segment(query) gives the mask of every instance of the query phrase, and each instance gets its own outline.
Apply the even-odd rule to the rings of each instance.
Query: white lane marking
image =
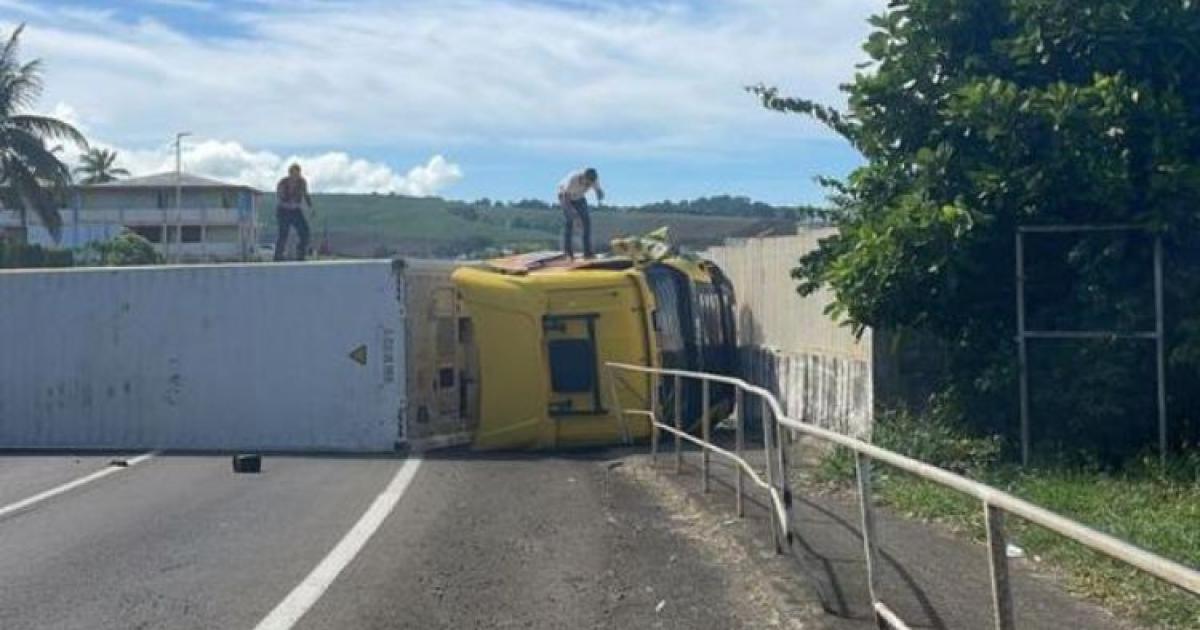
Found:
[[[397,472],[387,487],[378,496],[349,531],[300,584],[295,587],[269,614],[258,623],[255,630],[290,630],[320,598],[337,577],[361,550],[393,510],[412,481],[421,462],[421,457],[408,459]]]
[[[125,460],[125,466],[111,464],[105,468],[37,494],[0,508],[0,518],[4,517],[89,483],[137,465],[155,456],[157,452],[150,452]]]

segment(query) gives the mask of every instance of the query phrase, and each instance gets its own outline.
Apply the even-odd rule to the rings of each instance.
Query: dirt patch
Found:
[[[668,516],[666,526],[672,534],[689,541],[709,562],[721,567],[729,576],[732,599],[742,606],[742,618],[755,618],[761,627],[800,629],[828,628],[827,619],[816,592],[808,586],[790,558],[775,554],[770,539],[769,526],[765,519],[750,517],[738,519],[727,497],[705,497],[689,490],[683,484],[698,482],[694,474],[676,475],[665,470],[655,471],[644,458],[634,457],[611,469],[610,474],[637,485],[661,505]]]

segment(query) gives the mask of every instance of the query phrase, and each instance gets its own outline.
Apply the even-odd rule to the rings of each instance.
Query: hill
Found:
[[[314,194],[317,216],[312,226],[316,244],[326,237],[334,253],[354,257],[402,255],[432,257],[491,254],[499,250],[526,250],[558,246],[563,218],[561,210],[541,201],[527,200],[508,205],[487,201],[467,202],[389,195]],[[670,226],[674,242],[697,249],[735,237],[794,233],[797,221],[814,221],[819,211],[803,208],[781,208],[733,197],[720,197],[686,202],[668,202],[628,208],[600,208],[593,212],[594,242],[602,251],[614,237],[644,233],[662,226]],[[262,240],[271,243],[276,235],[273,195],[264,195],[261,206]]]

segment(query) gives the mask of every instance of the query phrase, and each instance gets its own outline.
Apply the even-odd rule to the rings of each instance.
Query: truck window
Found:
[[[543,317],[543,327],[550,382],[549,413],[553,416],[592,415],[603,414],[598,362],[600,354],[597,346],[596,324],[599,314],[585,314],[553,315]]]
[[[560,339],[548,343],[552,390],[557,393],[577,393],[592,392],[596,381],[595,367],[596,363],[595,350],[591,341],[587,339]]]

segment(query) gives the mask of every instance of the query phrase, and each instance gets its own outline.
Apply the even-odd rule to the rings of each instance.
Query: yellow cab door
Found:
[[[554,427],[554,444],[558,446],[612,443],[628,437],[639,438],[642,431],[628,425],[613,406],[613,392],[628,396],[640,389],[643,379],[627,377],[624,384],[610,382],[611,375],[603,368],[607,361],[644,364],[651,358],[646,326],[646,311],[633,276],[610,275],[594,281],[594,288],[559,289],[548,292],[547,309],[543,315],[543,344],[549,384],[547,414]],[[632,407],[638,404],[628,400],[624,404]]]
[[[597,321],[601,315],[594,313],[560,315],[548,314],[543,317],[543,332],[550,382],[548,413],[551,418],[558,419],[568,416],[592,416],[605,414],[600,386],[597,346]]]

